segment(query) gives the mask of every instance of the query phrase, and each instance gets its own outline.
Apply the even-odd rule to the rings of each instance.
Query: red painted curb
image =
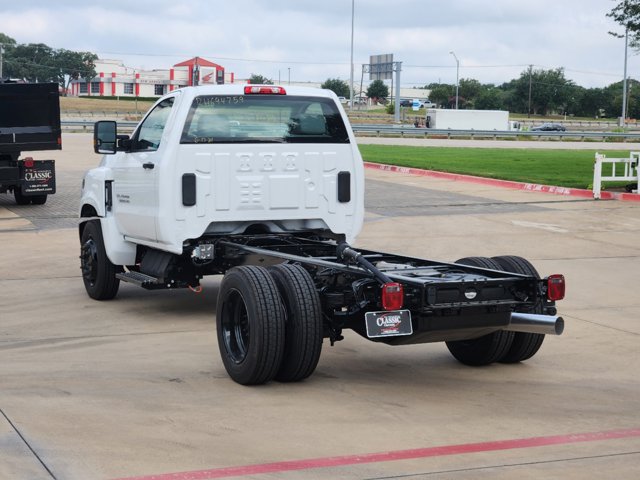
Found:
[[[519,182],[503,180],[459,174],[390,165],[368,162],[364,162],[365,168],[400,173],[465,182],[512,189],[529,191],[559,195],[580,197],[593,199],[593,192],[590,190]],[[640,194],[608,192],[602,191],[600,199],[607,200],[636,201],[640,201]]]
[[[601,441],[636,437],[640,437],[640,428],[624,429],[563,435],[546,436],[442,446],[385,452],[280,462],[195,471],[124,478],[118,480],[205,480],[272,473],[284,472],[382,462],[474,453],[577,443]]]

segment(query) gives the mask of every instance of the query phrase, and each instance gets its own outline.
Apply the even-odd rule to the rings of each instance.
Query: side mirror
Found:
[[[101,154],[115,154],[117,149],[117,125],[115,121],[97,121],[94,126],[94,152]]]

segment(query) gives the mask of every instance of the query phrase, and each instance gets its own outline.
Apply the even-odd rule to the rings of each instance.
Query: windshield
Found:
[[[347,131],[341,116],[333,100],[321,97],[309,97],[278,95],[214,95],[196,97],[191,106],[181,139],[181,144],[218,143],[350,143]]]

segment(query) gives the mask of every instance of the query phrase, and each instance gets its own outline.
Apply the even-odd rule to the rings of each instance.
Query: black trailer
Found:
[[[57,150],[62,149],[59,97],[58,85],[54,83],[27,84],[23,83],[0,83],[0,193],[13,192],[16,202],[21,205],[30,204],[45,204],[48,194],[55,194],[55,160],[34,160],[30,157],[20,158],[22,152]]]

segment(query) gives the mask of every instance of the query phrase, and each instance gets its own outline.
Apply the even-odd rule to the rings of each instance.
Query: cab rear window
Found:
[[[191,106],[181,139],[181,144],[220,143],[349,143],[348,133],[341,116],[334,102],[329,98],[274,95],[213,95],[196,97]]]

